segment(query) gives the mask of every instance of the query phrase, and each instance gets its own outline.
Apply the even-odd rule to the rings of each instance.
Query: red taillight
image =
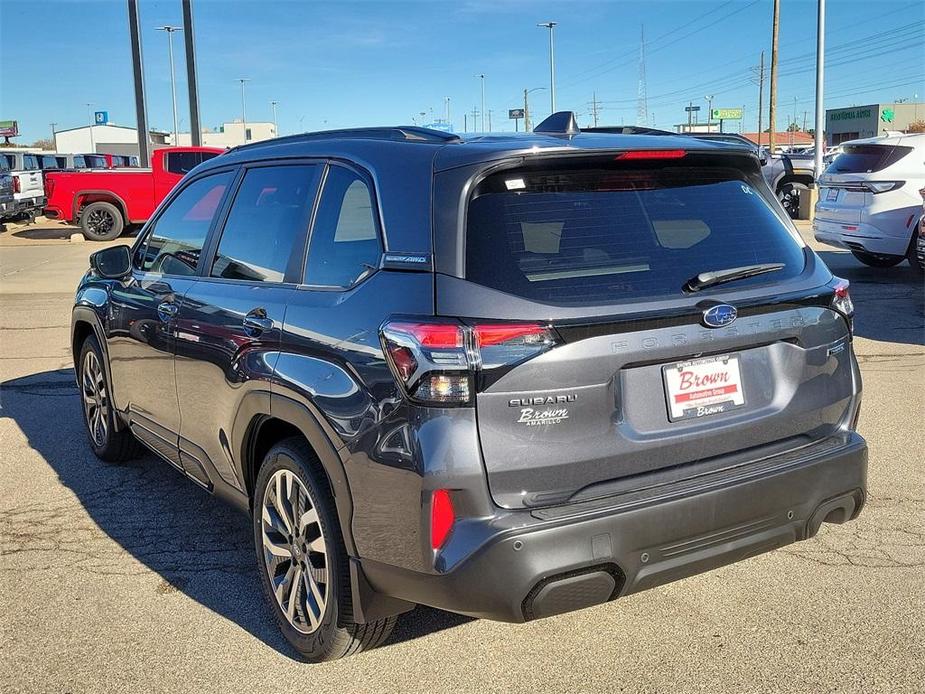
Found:
[[[431,499],[431,545],[434,550],[440,549],[445,543],[451,531],[455,518],[455,514],[449,492],[444,488],[433,491]]]
[[[13,193],[21,193],[21,184],[19,176],[13,176]]]
[[[829,285],[833,290],[832,307],[847,318],[852,319],[854,312],[854,307],[849,291],[849,281],[835,277]]]
[[[624,161],[631,160],[658,160],[679,159],[686,156],[687,151],[680,149],[674,149],[670,150],[640,150],[624,152],[617,155],[615,159]]]
[[[53,194],[55,185],[55,181],[53,177],[45,177],[45,193],[47,198],[51,198]]]
[[[416,402],[427,405],[471,405],[476,381],[475,377],[479,372],[517,364],[544,352],[556,344],[556,338],[551,328],[535,323],[480,323],[470,326],[451,320],[426,320],[416,321],[404,319],[388,322],[381,328],[380,335],[383,348],[393,375],[405,394]]]

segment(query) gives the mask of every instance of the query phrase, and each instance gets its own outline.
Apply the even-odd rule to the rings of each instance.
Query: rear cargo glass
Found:
[[[553,304],[588,305],[682,295],[685,282],[700,273],[763,263],[784,263],[781,271],[728,284],[705,293],[777,281],[801,274],[805,263],[802,249],[778,215],[737,169],[666,165],[632,169],[617,164],[607,168],[533,171],[509,170],[486,178],[477,186],[468,208],[466,250],[466,279],[520,297]]]
[[[910,152],[913,148],[888,145],[848,145],[843,147],[843,151],[839,153],[827,169],[827,173],[870,173],[879,171],[897,162]]]

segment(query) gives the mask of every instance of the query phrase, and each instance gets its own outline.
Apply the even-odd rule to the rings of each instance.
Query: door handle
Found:
[[[157,313],[160,320],[166,323],[170,321],[178,312],[178,308],[177,304],[171,301],[164,301],[157,305]]]
[[[255,337],[273,328],[273,320],[267,316],[265,308],[256,308],[246,314],[242,322],[246,333],[251,336]]]

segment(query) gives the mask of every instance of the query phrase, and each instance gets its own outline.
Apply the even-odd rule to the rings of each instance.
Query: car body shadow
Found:
[[[35,503],[25,494],[18,505],[5,509],[4,554],[38,555],[59,544],[64,533],[71,538],[68,547],[71,570],[91,573],[143,575],[152,570],[162,579],[152,586],[152,598],[179,591],[242,628],[290,659],[298,657],[279,632],[260,588],[249,518],[211,496],[151,453],[125,464],[107,464],[95,458],[87,442],[73,369],[59,369],[10,380],[0,384],[0,418],[11,418],[27,438],[29,444],[56,473],[61,483],[74,493],[51,503]],[[414,612],[404,615],[386,645],[403,642],[462,624],[471,619],[419,606]],[[28,519],[29,533],[15,533],[16,518]],[[114,543],[99,536],[101,529]]]
[[[58,224],[51,225],[47,222],[38,221],[19,230],[13,231],[11,235],[17,238],[32,240],[69,240],[72,234],[81,233],[81,227]],[[141,227],[140,225],[128,225],[120,238],[129,239],[136,237]]]
[[[913,270],[906,261],[892,268],[874,268],[862,264],[846,251],[825,250],[816,252],[834,274],[850,281],[850,292],[855,309],[854,331],[856,336],[878,341],[925,346],[925,278]]]

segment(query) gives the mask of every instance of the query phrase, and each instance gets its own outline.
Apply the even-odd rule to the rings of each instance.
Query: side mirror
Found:
[[[763,166],[767,165],[768,161],[768,153],[766,149],[760,148],[758,153],[760,164]]]
[[[122,279],[131,273],[131,248],[127,245],[119,245],[100,250],[89,256],[90,268],[99,276],[107,279]]]

